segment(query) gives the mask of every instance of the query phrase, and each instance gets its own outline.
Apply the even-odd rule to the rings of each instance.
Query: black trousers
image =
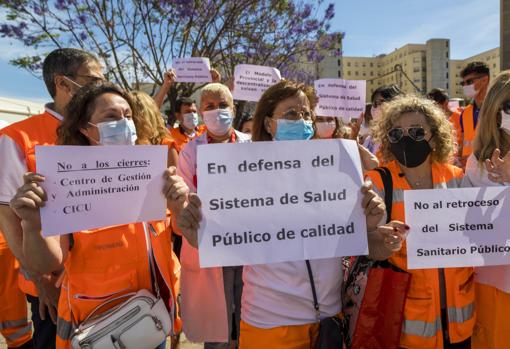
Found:
[[[46,311],[45,320],[42,320],[39,315],[39,298],[27,294],[27,299],[30,304],[31,308],[32,316],[32,320],[34,328],[33,337],[33,349],[55,349],[56,343],[56,325],[52,322],[49,314],[47,310]]]

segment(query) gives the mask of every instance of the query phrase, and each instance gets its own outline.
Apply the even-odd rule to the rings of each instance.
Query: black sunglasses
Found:
[[[388,139],[392,143],[396,143],[400,141],[404,136],[406,130],[410,138],[416,141],[423,141],[427,132],[426,132],[424,128],[420,126],[414,126],[406,128],[397,127],[390,130],[387,135]]]

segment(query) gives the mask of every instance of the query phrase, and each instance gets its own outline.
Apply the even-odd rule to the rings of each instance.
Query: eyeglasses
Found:
[[[291,108],[281,114],[280,118],[290,120],[297,120],[301,118],[302,118],[307,121],[312,119],[312,113],[309,111],[298,111],[295,109]]]
[[[388,139],[391,143],[396,143],[400,141],[404,136],[406,130],[408,135],[412,139],[416,141],[423,141],[427,132],[423,127],[419,126],[414,126],[412,127],[403,128],[401,127],[397,127],[390,130],[387,135]]]
[[[380,106],[385,102],[387,102],[383,99],[379,99],[381,100],[375,100],[372,104],[373,107],[376,108],[379,106]]]
[[[463,86],[470,85],[474,83],[475,81],[484,77],[486,76],[479,76],[477,77],[476,77],[469,79],[465,81],[460,82],[460,85]]]
[[[105,81],[106,80],[102,77],[95,76],[93,75],[88,75],[77,74],[73,75],[68,75],[68,77],[75,77],[73,78],[80,77],[86,79],[88,83],[95,83],[103,81]]]
[[[510,114],[510,100],[509,100],[505,102],[504,101],[502,108],[502,109],[506,114]]]

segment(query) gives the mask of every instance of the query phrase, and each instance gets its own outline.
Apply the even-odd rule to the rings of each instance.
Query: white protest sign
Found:
[[[173,67],[176,72],[176,82],[181,82],[204,83],[211,82],[212,78],[210,72],[210,63],[209,58],[199,57],[189,57],[185,58],[178,58],[173,61]]]
[[[275,84],[281,80],[281,76],[279,70],[275,68],[264,66],[243,64],[235,66],[234,77],[234,82],[233,99],[240,100],[257,102],[265,91],[271,86]]]
[[[315,113],[319,116],[338,117],[342,117],[347,122],[352,118],[359,118],[361,113],[365,112],[366,90],[366,81],[362,80],[325,79],[319,79],[314,82],[316,93],[319,98],[319,101],[315,109]]]
[[[420,190],[404,191],[405,213],[406,220],[411,228],[407,240],[408,269],[461,267],[468,266],[480,266],[510,264],[510,217],[508,213],[510,209],[510,187],[488,187],[482,188]]]
[[[460,106],[459,100],[450,100],[448,103],[448,109],[452,112],[454,112],[458,110]]]
[[[311,141],[291,141],[201,145],[198,149],[198,194],[202,201],[203,220],[199,232],[199,254],[201,267],[257,264],[327,258],[351,255],[362,255],[368,253],[365,216],[361,205],[362,195],[360,191],[362,176],[359,154],[356,143],[349,140],[315,140]]]
[[[168,147],[164,146],[36,146],[37,171],[46,177],[42,185],[49,199],[41,209],[42,231],[44,236],[58,235],[101,227],[138,222],[164,219],[166,212],[166,201],[162,192],[164,181],[163,174],[166,168]]]

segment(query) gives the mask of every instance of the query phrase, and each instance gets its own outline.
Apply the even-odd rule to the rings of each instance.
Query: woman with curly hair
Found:
[[[178,159],[178,153],[176,149],[175,141],[166,127],[158,107],[154,100],[147,94],[141,91],[133,91],[131,94],[133,101],[133,108],[134,110],[133,119],[137,132],[137,144],[164,145],[168,146],[168,157],[167,166],[176,166]]]
[[[391,178],[392,190],[391,220],[405,222],[403,195],[404,190],[427,189],[443,189],[460,187],[463,174],[462,170],[449,163],[455,153],[454,136],[451,126],[440,109],[433,101],[415,96],[398,97],[382,106],[382,115],[376,122],[373,132],[374,140],[381,145],[380,149],[385,166],[381,171],[370,171],[366,176],[372,180],[375,189],[381,197],[385,197],[385,189],[383,177]],[[388,262],[412,274],[410,286],[405,303],[404,316],[400,340],[400,348],[469,348],[475,319],[474,308],[474,295],[473,268],[423,269],[407,270],[407,251],[405,241],[400,250],[388,255]]]

